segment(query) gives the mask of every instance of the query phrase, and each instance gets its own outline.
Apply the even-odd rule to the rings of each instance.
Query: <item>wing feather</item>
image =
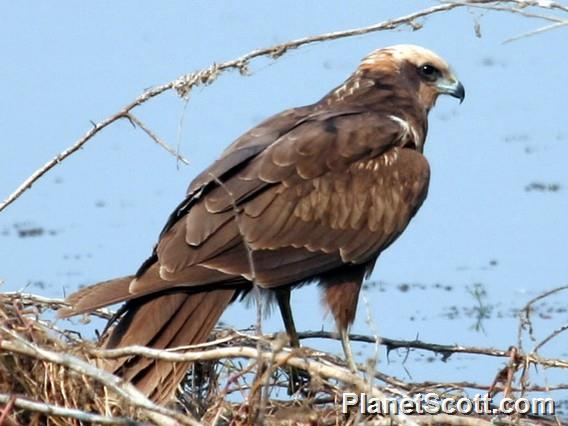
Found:
[[[189,193],[194,194],[177,214],[178,219],[165,230],[156,250],[160,278],[177,282],[195,268],[201,271],[211,270],[213,283],[218,277],[253,278],[264,287],[278,286],[308,279],[348,262],[359,263],[371,261],[403,231],[425,197],[429,174],[428,164],[420,152],[396,146],[401,140],[401,127],[396,122],[374,113],[348,110],[328,112],[314,112],[299,119],[296,112],[286,116],[278,129],[260,128],[254,129],[236,142],[211,168],[210,173],[216,173],[217,179],[207,180],[205,171],[190,187]],[[248,250],[253,250],[254,272],[250,268]],[[254,147],[237,155],[232,150],[245,150]],[[190,279],[187,286],[199,285]],[[229,162],[223,166],[223,157]]]

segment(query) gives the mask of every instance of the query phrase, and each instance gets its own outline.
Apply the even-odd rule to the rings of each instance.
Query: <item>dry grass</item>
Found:
[[[24,397],[31,400],[82,411],[102,414],[106,416],[139,418],[138,410],[130,406],[121,404],[119,399],[108,392],[106,388],[83,375],[79,375],[62,366],[49,361],[39,360],[35,357],[8,351],[3,348],[0,352],[0,393]],[[93,358],[88,353],[95,347],[92,342],[81,340],[79,336],[71,332],[57,329],[51,324],[39,320],[40,309],[30,305],[24,306],[9,299],[4,300],[0,294],[0,323],[4,329],[13,332],[40,347],[46,347],[55,352],[65,353],[89,361]],[[28,410],[13,408],[9,414],[10,418],[23,425],[82,425],[78,420],[66,417],[51,416]],[[10,337],[2,333],[0,338],[4,343]],[[8,424],[8,412],[4,420]]]
[[[177,361],[188,360],[196,361],[181,386],[177,401],[168,408],[157,407],[130,390],[120,379],[99,370],[94,365],[95,358],[125,356],[115,351],[100,351],[92,342],[83,340],[77,333],[56,328],[53,323],[42,319],[49,316],[45,311],[60,307],[62,302],[12,294],[0,296],[0,399],[0,424],[14,425],[151,424],[166,425],[183,424],[192,425],[255,424],[350,425],[365,421],[371,424],[400,424],[413,426],[427,424],[490,425],[491,418],[478,416],[426,416],[362,417],[353,410],[347,414],[340,413],[342,393],[346,391],[363,391],[378,397],[399,397],[431,392],[457,397],[464,394],[466,387],[488,391],[489,385],[470,383],[409,383],[376,371],[371,364],[355,375],[345,369],[343,360],[332,355],[307,348],[291,351],[283,335],[256,336],[226,329],[216,330],[210,342],[182,351],[154,351],[138,347],[127,348],[125,352]],[[380,343],[388,347],[406,347],[446,354],[466,351],[477,356],[502,356],[510,359],[509,365],[498,373],[491,393],[519,393],[519,379],[515,388],[513,380],[523,373],[523,364],[537,363],[529,355],[492,349],[442,346],[418,341],[406,342],[383,338]],[[303,382],[302,396],[292,398],[287,397],[290,367],[310,374],[312,380]],[[512,417],[500,419],[501,424],[537,425],[558,424],[556,419]],[[540,360],[546,365],[563,369],[565,360]],[[376,344],[377,338],[353,335],[352,339]],[[526,394],[544,389],[534,387],[521,390]],[[301,333],[300,337],[313,337],[319,333]],[[321,333],[316,337],[333,338],[330,333]]]

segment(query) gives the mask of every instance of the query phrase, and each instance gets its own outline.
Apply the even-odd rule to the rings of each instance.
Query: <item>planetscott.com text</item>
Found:
[[[555,415],[555,401],[551,398],[503,398],[499,400],[494,400],[487,395],[475,395],[471,397],[443,397],[434,393],[418,394],[411,397],[393,398],[379,398],[363,393],[344,393],[342,399],[342,412],[346,413],[355,409],[362,414],[377,414],[390,415],[405,414],[410,415],[419,414],[461,414],[465,415],[472,414],[488,415],[507,414]]]

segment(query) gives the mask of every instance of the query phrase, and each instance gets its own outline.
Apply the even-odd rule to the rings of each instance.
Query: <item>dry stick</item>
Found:
[[[568,23],[568,21],[565,20],[556,16],[538,14],[526,11],[522,8],[530,6],[547,9],[550,9],[540,2],[531,2],[522,0],[518,1],[506,2],[509,3],[513,3],[519,5],[517,8],[504,6],[497,4],[505,2],[487,2],[465,1],[461,2],[457,1],[442,2],[445,4],[452,4],[488,10],[518,14],[530,18],[535,18],[557,23]]]
[[[77,420],[91,423],[115,425],[128,425],[132,426],[141,425],[143,424],[135,421],[130,418],[120,417],[111,417],[83,411],[76,409],[66,408],[51,404],[31,400],[27,398],[19,397],[7,394],[0,393],[0,403],[4,404],[7,403],[24,410],[41,413],[46,415],[59,417],[72,418]],[[0,417],[0,424],[3,424],[2,419]]]
[[[387,384],[404,390],[411,393],[423,393],[429,389],[448,389],[452,388],[457,389],[471,388],[472,389],[488,390],[492,387],[490,385],[467,381],[453,382],[435,382],[431,381],[419,382],[405,382],[394,376],[379,372],[375,372],[375,378]],[[532,385],[524,389],[527,392],[548,392],[564,390],[568,389],[568,383],[562,383],[554,385]],[[511,390],[515,392],[523,391],[522,387],[511,387]],[[499,387],[497,390],[501,390]]]
[[[212,361],[227,358],[240,358],[261,359],[266,363],[272,361],[278,365],[286,365],[307,371],[310,375],[325,378],[332,378],[351,385],[373,397],[385,399],[383,392],[375,387],[369,387],[369,383],[363,378],[345,368],[295,356],[287,349],[278,352],[270,351],[261,352],[255,348],[245,346],[221,348],[206,351],[178,354],[149,348],[141,346],[131,346],[118,349],[107,350],[95,349],[89,351],[89,353],[99,358],[112,359],[130,355],[135,355],[174,362]],[[391,416],[402,426],[415,426],[416,422],[409,420],[407,415],[398,414]]]
[[[177,355],[167,351],[148,350],[147,348],[135,348],[125,348],[117,350],[107,351],[92,351],[97,355],[106,358],[114,358],[118,356],[125,356],[129,354],[134,354],[153,357],[154,358],[167,359],[171,361],[186,361],[219,359],[226,357],[230,357],[229,354],[216,350],[199,353],[194,353],[188,354],[193,358],[187,359],[186,353],[185,358],[172,358],[167,355]],[[432,384],[428,383],[416,384],[402,384],[407,386],[401,386],[401,382],[396,382],[395,385],[403,388],[411,386],[434,386],[438,387],[443,386],[455,386],[470,387],[487,388],[483,386],[469,383],[450,384]],[[276,360],[279,363],[288,363],[295,365],[293,360],[289,361],[292,357],[288,355],[281,359],[276,358],[274,352],[262,354],[265,357],[269,356],[272,361]],[[247,357],[240,348],[228,348],[233,357]],[[534,387],[534,389],[526,389],[533,391],[541,391],[554,390],[554,387]],[[372,337],[364,336],[358,336],[366,338],[361,340],[372,342]],[[382,376],[377,378],[392,384],[392,380],[386,380]],[[564,389],[568,385],[558,385],[555,389]],[[336,375],[331,377],[341,379],[345,377]],[[312,338],[314,333],[308,333]],[[568,364],[565,363],[564,367],[568,367]],[[301,362],[304,359],[298,358]],[[207,357],[202,355],[207,353]],[[337,370],[335,366],[336,371],[341,371],[342,369]]]
[[[312,375],[319,375],[325,378],[332,378],[355,386],[361,391],[367,390],[369,383],[357,375],[347,371],[345,368],[295,356],[288,349],[276,354],[272,351],[259,353],[255,348],[243,346],[239,347],[220,348],[207,351],[179,354],[142,347],[132,347],[109,350],[93,350],[89,352],[98,357],[112,359],[125,356],[135,355],[175,362],[211,361],[226,358],[249,358],[256,359],[260,356],[266,361],[271,360],[278,365],[288,365],[308,371]],[[412,391],[420,390],[409,386],[424,387],[430,383],[408,384],[395,380],[395,382],[389,377],[385,378],[377,372],[377,378],[398,387]],[[464,382],[462,383],[434,384],[430,387],[439,387],[445,385],[449,387],[456,386],[488,389],[486,386]],[[532,391],[546,391],[566,389],[568,384],[561,384],[554,387],[542,387],[536,386],[532,389],[525,389]],[[559,363],[563,363],[562,367],[568,368],[568,361],[550,360]],[[374,387],[370,394],[381,398]],[[528,362],[536,362],[536,359],[530,358]],[[549,366],[553,365],[552,361]]]
[[[497,357],[508,357],[509,350],[490,348],[485,348],[457,345],[447,345],[425,342],[417,339],[413,340],[404,340],[380,337],[378,342],[387,347],[387,350],[398,349],[416,349],[439,353],[448,356],[453,353],[476,354]],[[1,294],[0,299],[5,298],[23,303],[25,305],[44,305],[55,310],[69,306],[63,299],[49,298],[32,294],[27,294],[15,292]],[[166,351],[180,351],[198,349],[232,341],[240,338],[255,339],[255,337],[234,330],[232,335],[222,337],[213,341],[193,345],[189,345],[166,349]],[[336,333],[323,331],[306,331],[298,333],[299,339],[311,339],[318,338],[338,340],[339,338]],[[374,344],[376,343],[376,336],[372,336],[357,334],[349,334],[350,340]],[[522,310],[530,309],[531,304],[549,295],[564,289],[568,289],[567,285],[549,291],[530,301]],[[105,310],[94,311],[95,314],[107,319],[112,316],[112,312]],[[278,333],[272,333],[261,336],[265,339],[270,340],[278,338]]]
[[[489,421],[472,417],[443,414],[436,415],[417,415],[407,416],[421,426],[437,425],[452,426],[490,426],[494,424]],[[381,418],[383,419],[372,420],[365,422],[365,425],[372,426],[392,426],[391,420],[387,418]]]
[[[135,116],[131,113],[127,113],[126,116],[133,125],[139,127],[153,140],[159,145],[171,154],[176,157],[177,161],[180,161],[188,166],[189,162],[186,158],[179,154],[179,150],[171,147],[166,143],[141,121]]]
[[[97,381],[112,390],[118,395],[139,408],[146,410],[149,415],[159,414],[159,418],[153,418],[160,424],[166,426],[173,425],[176,421],[183,425],[192,426],[198,426],[200,423],[176,411],[165,408],[155,404],[146,397],[131,384],[112,374],[96,367],[83,360],[69,354],[53,352],[26,340],[13,331],[0,325],[0,330],[6,337],[0,340],[0,349],[18,353],[65,367],[82,375],[87,376]]]
[[[419,392],[423,390],[434,389],[447,389],[451,388],[458,389],[462,389],[467,388],[483,390],[489,390],[492,386],[474,382],[463,381],[461,382],[440,382],[406,383],[412,392]],[[512,386],[510,390],[514,392],[545,392],[562,391],[568,389],[568,382],[556,385],[537,385],[529,386],[526,388]],[[496,390],[502,391],[502,388],[496,388]]]
[[[25,306],[29,306],[46,308],[56,310],[70,307],[70,305],[62,299],[50,298],[30,293],[23,293],[15,291],[17,292],[8,292],[0,294],[0,302],[7,299],[11,302],[18,302]],[[96,316],[108,320],[113,317],[113,313],[107,309],[98,309],[89,313],[89,315]]]
[[[223,401],[229,393],[233,393],[230,389],[231,384],[235,382],[240,378],[252,370],[257,363],[255,360],[255,362],[251,361],[249,365],[238,371],[229,375],[227,379],[226,383],[218,398],[218,401]],[[212,426],[216,426],[221,416],[225,409],[221,402],[217,405],[221,405],[216,414],[213,421],[211,423]],[[241,389],[239,386],[239,392]]]
[[[555,330],[535,346],[532,351],[533,353],[537,353],[540,348],[565,331],[568,330],[568,324],[564,324],[564,325]]]
[[[509,357],[511,351],[491,348],[482,348],[457,345],[446,345],[423,342],[419,340],[409,341],[385,338],[381,337],[379,341],[389,349],[400,348],[408,348],[417,349],[440,353],[446,357],[453,353],[475,354],[496,357]],[[539,364],[545,367],[558,368],[568,368],[568,360],[549,358],[541,358],[536,354],[532,353],[524,355],[521,352],[518,356],[523,359],[529,364]],[[300,339],[313,338],[325,338],[338,340],[338,337],[333,333],[321,331],[309,331],[297,333]],[[354,341],[359,341],[369,343],[375,343],[374,337],[370,336],[355,334],[350,334],[350,339]],[[264,337],[270,337],[274,335],[267,335]]]
[[[71,146],[43,165],[30,176],[12,193],[0,204],[0,212],[15,201],[39,179],[58,164],[80,149],[99,132],[111,124],[121,119],[128,117],[132,110],[161,94],[172,89],[177,91],[180,96],[187,98],[193,86],[210,84],[221,74],[226,71],[236,69],[244,75],[248,74],[248,65],[254,59],[267,56],[277,59],[288,51],[302,46],[320,42],[361,35],[380,31],[391,30],[404,25],[408,25],[414,29],[419,29],[420,25],[414,21],[418,19],[459,8],[473,6],[482,7],[505,2],[525,6],[533,3],[523,0],[508,0],[500,1],[478,0],[472,0],[467,2],[455,2],[438,5],[394,19],[385,21],[371,26],[334,32],[302,38],[270,47],[254,50],[236,59],[213,65],[197,72],[186,74],[173,81],[153,87],[140,95],[133,101],[125,106],[118,112],[98,122]],[[496,9],[497,10],[511,12],[518,9],[505,9]],[[559,10],[564,10],[562,5],[555,5]],[[535,2],[534,6],[543,7],[540,3]]]
[[[130,346],[122,348],[109,350],[90,350],[94,355],[103,358],[108,358],[113,359],[132,355],[145,356],[162,360],[168,360],[174,362],[191,362],[201,360],[194,354],[200,354],[206,356],[203,361],[217,360],[215,353],[219,350],[232,349],[230,348],[220,348],[209,351],[193,352],[181,354],[174,353],[179,348],[171,348],[168,350],[156,350],[146,348],[142,346]],[[492,349],[485,349],[473,347],[451,346],[423,343],[415,346],[420,349],[429,350],[437,352],[453,352],[485,355],[499,357],[509,357],[509,352]],[[519,358],[526,358],[529,363],[539,364],[545,367],[558,368],[568,368],[568,360],[548,358],[542,358],[534,354],[519,354]],[[373,337],[361,335],[351,335],[352,340],[374,343]],[[414,341],[401,341],[391,340],[397,342],[405,342],[399,347],[414,347]],[[338,339],[332,333],[321,332],[324,338]],[[309,335],[310,339],[320,332],[306,332],[304,333],[299,333],[299,336]],[[252,340],[257,340],[258,336],[246,336]],[[250,346],[242,345],[234,348],[250,348]],[[192,346],[185,346],[184,349],[192,349]],[[181,357],[189,357],[188,359],[180,358]],[[381,342],[387,339],[381,338]],[[149,353],[143,350],[148,349]],[[275,335],[266,335],[270,337]]]
[[[380,344],[385,345],[389,351],[396,348],[411,349],[416,349],[439,353],[446,357],[453,353],[457,353],[477,355],[483,355],[495,357],[510,357],[510,350],[497,349],[493,348],[482,348],[469,346],[455,345],[447,345],[425,342],[418,340],[403,340],[380,337]],[[249,339],[255,341],[261,339],[268,341],[279,338],[281,333],[272,333],[261,336],[256,336],[243,333],[235,330],[233,336],[228,336],[212,342],[203,344],[182,346],[163,350],[166,352],[186,351],[211,346],[216,342],[225,343],[242,339]],[[568,368],[568,361],[560,359],[548,358],[540,358],[536,354],[524,355],[521,354],[520,357],[526,357],[528,361],[540,364],[546,367],[557,368]],[[298,333],[299,339],[321,338],[339,340],[339,338],[336,333],[321,331],[306,331]],[[358,334],[349,334],[350,340],[374,344],[377,337]],[[123,356],[130,355],[128,351]]]
[[[253,250],[249,245],[245,235],[242,231],[240,219],[241,219],[241,211],[232,192],[216,175],[209,173],[209,175],[226,193],[229,196],[235,221],[245,249],[249,266],[250,276],[246,278],[252,282],[256,301],[256,321],[255,328],[258,336],[262,336],[262,319],[263,315],[262,296],[260,292],[260,288],[256,285],[256,271],[254,263]],[[260,401],[256,416],[255,424],[262,424],[264,417],[264,411],[267,405],[268,393],[262,385],[254,387],[251,396],[255,394],[254,390],[258,389]],[[261,383],[262,373],[263,364],[259,357],[257,369],[257,376],[254,383]],[[257,340],[257,351],[261,352],[262,339]],[[269,374],[266,379],[267,384],[270,376]]]
[[[363,293],[362,296],[364,302],[366,313],[366,317],[365,321],[370,330],[373,334],[374,339],[373,352],[373,356],[367,358],[366,363],[366,373],[368,377],[368,384],[370,388],[373,386],[373,381],[377,372],[377,365],[379,361],[379,357],[380,337],[375,323],[372,316],[372,312],[370,308],[370,305],[365,293]],[[360,422],[361,414],[359,411],[357,411],[355,420],[355,424],[358,424]]]
[[[504,44],[519,40],[531,36],[556,29],[568,25],[568,20],[554,16],[531,13],[521,9],[527,6],[534,6],[548,9],[555,8],[563,11],[568,12],[568,7],[557,3],[549,2],[549,4],[535,1],[534,2],[526,1],[517,8],[494,5],[478,5],[465,2],[460,2],[471,7],[503,12],[509,12],[515,14],[519,14],[526,17],[540,19],[552,22],[552,24],[509,38],[503,41]]]
[[[265,414],[268,404],[268,388],[270,384],[270,380],[274,366],[281,366],[276,363],[276,354],[280,352],[284,348],[288,341],[288,340],[281,335],[280,339],[276,339],[271,346],[271,351],[272,355],[269,360],[264,366],[265,370],[260,375],[260,371],[257,371],[257,378],[252,384],[251,389],[251,393],[254,393],[256,389],[260,389],[260,402],[256,418],[256,424],[263,425]],[[258,345],[256,349],[261,349]]]
[[[509,350],[496,349],[492,348],[482,348],[458,345],[447,345],[424,342],[420,340],[405,340],[393,339],[385,337],[379,337],[379,343],[387,347],[387,350],[402,348],[407,349],[417,349],[440,353],[446,358],[454,353],[477,354],[498,357],[508,357]],[[336,333],[321,331],[306,331],[298,333],[298,337],[302,339],[321,338],[338,340]],[[349,334],[350,340],[375,344],[376,340],[375,336],[371,336],[356,334]],[[270,334],[265,337],[270,337]]]
[[[16,398],[12,395],[8,395],[0,394],[0,402],[6,404],[0,412],[0,425],[4,425],[7,420],[14,405],[15,401]],[[5,398],[1,397],[5,396]]]
[[[526,303],[519,313],[519,322],[517,332],[517,338],[518,342],[517,344],[520,350],[522,350],[522,333],[524,329],[528,328],[529,335],[532,340],[536,342],[536,340],[533,335],[533,330],[532,323],[530,319],[530,315],[532,307],[535,303],[554,294],[568,289],[568,285],[564,285],[559,287],[546,291],[538,295]]]
[[[548,4],[548,8],[553,9],[561,10],[565,12],[568,12],[568,6],[567,6],[563,4],[552,1],[549,1]],[[541,1],[537,3],[544,3]]]
[[[103,129],[115,122],[121,119],[126,118],[126,114],[132,109],[168,89],[163,86],[159,86],[146,92],[119,112],[97,123],[92,123],[93,127],[88,131],[71,146],[58,154],[58,155],[38,169],[29,177],[11,194],[0,204],[0,212],[22,195],[27,190],[39,179],[49,171],[75,152],[82,148],[84,144]]]
[[[564,21],[545,26],[528,32],[517,35],[518,36],[511,37],[503,41],[503,44],[509,43],[515,41],[528,37],[533,36],[545,32],[560,28],[560,27],[568,25],[568,21]]]
[[[521,376],[519,380],[521,387],[521,395],[524,396],[528,389],[529,372],[531,363],[538,365],[545,365],[540,357],[538,357],[537,352],[542,346],[560,334],[568,329],[568,323],[553,332],[542,341],[535,346],[530,354],[523,359],[522,360],[523,363]],[[541,295],[534,299],[525,306],[526,319],[530,327],[530,333],[532,338],[532,323],[530,322],[529,315],[530,305],[536,301],[556,292],[568,288],[568,286],[564,286],[552,290]],[[568,361],[557,360],[564,363],[568,367]]]
[[[485,348],[457,345],[446,345],[426,342],[419,340],[404,340],[381,337],[378,341],[389,350],[400,348],[407,349],[416,349],[439,353],[447,357],[451,354],[458,353],[490,356],[495,357],[509,357],[509,350],[490,348]],[[50,308],[58,309],[62,307],[68,307],[67,303],[60,299],[43,297],[32,294],[23,294],[15,292],[1,294],[0,298],[6,298],[12,301],[19,301],[26,305],[45,305]],[[233,335],[225,336],[210,342],[166,349],[165,351],[181,351],[197,349],[213,346],[243,338],[257,340],[259,336],[251,336],[234,330]],[[305,331],[298,334],[299,339],[305,339],[320,338],[338,340],[337,333],[321,331]],[[566,368],[568,363],[564,360],[540,358],[532,353],[530,359],[546,367]],[[529,314],[531,306],[538,301],[560,291],[568,289],[568,285],[550,290],[530,300],[521,311]],[[349,334],[349,340],[375,344],[377,337],[358,334]],[[278,333],[262,335],[263,339],[272,340],[278,337]],[[97,313],[104,318],[108,318],[111,313],[105,310]]]
[[[183,102],[183,106],[179,121],[178,122],[176,140],[176,153],[179,153],[181,149],[182,137],[184,126],[184,121],[186,116],[187,108],[187,107],[189,103],[189,99],[187,99]],[[179,164],[176,164],[176,165],[179,170]]]

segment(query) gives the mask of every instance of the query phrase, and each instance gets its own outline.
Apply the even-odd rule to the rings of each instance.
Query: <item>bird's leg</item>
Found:
[[[299,348],[300,346],[299,340],[292,313],[290,304],[290,300],[291,292],[290,288],[280,288],[276,290],[276,296],[285,327],[290,339],[290,343],[293,348]]]
[[[351,347],[348,330],[345,328],[340,328],[340,335],[342,346],[346,359],[347,363],[349,367],[353,373],[357,373],[358,369],[354,359]]]
[[[275,290],[277,300],[284,324],[290,340],[290,344],[292,348],[299,348],[300,344],[291,309],[290,302],[291,289],[288,287],[286,288],[280,288]],[[308,374],[291,367],[289,368],[290,380],[288,388],[288,393],[291,395],[297,392],[302,387],[308,383],[310,378]]]
[[[353,372],[357,372],[357,367],[353,356],[349,339],[348,330],[350,326],[354,321],[356,312],[359,294],[364,276],[369,264],[351,264],[340,267],[325,274],[321,278],[321,285],[325,288],[324,300],[332,313],[334,317],[340,336],[343,349],[348,366]]]

